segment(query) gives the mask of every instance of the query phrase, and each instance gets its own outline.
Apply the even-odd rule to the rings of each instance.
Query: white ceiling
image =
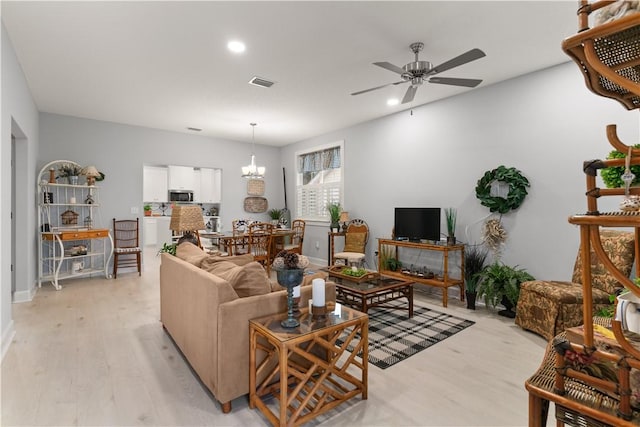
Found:
[[[1,14],[39,111],[191,133],[186,127],[202,128],[201,135],[251,142],[251,122],[256,122],[256,143],[281,146],[488,85],[570,60],[560,48],[561,40],[577,31],[577,1],[539,1],[283,2],[136,2],[31,2],[2,0]],[[392,97],[401,99],[408,85],[393,86],[353,97],[352,92],[400,80],[396,74],[371,64],[382,60],[401,66],[414,60],[408,44],[420,40],[426,45],[419,58],[437,65],[473,48],[481,48],[488,56],[445,72],[437,76],[484,79],[479,87],[474,89],[426,83],[420,87],[413,103],[388,107],[385,100]],[[230,39],[241,39],[248,47],[243,55],[231,54],[225,46]],[[247,83],[254,75],[277,82],[268,90]]]

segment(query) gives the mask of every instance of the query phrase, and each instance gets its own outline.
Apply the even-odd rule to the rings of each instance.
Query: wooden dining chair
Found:
[[[260,262],[265,268],[268,274],[270,274],[271,246],[273,229],[273,225],[271,223],[259,222],[257,223],[253,223],[248,226],[248,231],[247,235],[248,243],[248,252],[253,255],[255,261]]]
[[[233,237],[231,251],[234,255],[239,255],[248,253],[248,238],[245,236],[248,232],[248,221],[244,219],[234,219],[232,222],[232,231]]]
[[[302,254],[302,250],[305,230],[306,225],[305,221],[300,219],[295,219],[292,223],[291,231],[295,234],[292,234],[290,243],[283,243],[280,240],[276,246],[277,251],[285,250],[299,254]]]
[[[137,271],[141,276],[141,254],[142,250],[139,244],[139,219],[131,220],[117,220],[113,218],[114,257],[113,268],[113,277],[117,278],[118,267],[137,267]]]

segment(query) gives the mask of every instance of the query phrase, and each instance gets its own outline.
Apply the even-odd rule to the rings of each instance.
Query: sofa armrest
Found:
[[[218,339],[218,309],[220,305],[239,299],[237,295],[228,282],[172,255],[162,254],[160,270],[160,320],[199,377],[214,394],[216,385],[214,368],[218,363],[215,350]]]

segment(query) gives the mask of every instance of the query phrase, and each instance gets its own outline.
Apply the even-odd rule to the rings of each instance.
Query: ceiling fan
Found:
[[[480,84],[483,80],[473,79],[452,78],[442,77],[429,77],[434,75],[453,68],[481,58],[487,55],[481,50],[474,48],[458,56],[435,67],[429,61],[420,61],[418,57],[424,46],[423,42],[415,42],[409,46],[415,55],[415,60],[401,67],[399,67],[388,62],[375,62],[373,64],[393,72],[400,74],[402,80],[397,82],[391,83],[376,87],[352,93],[350,95],[357,95],[383,88],[387,86],[400,84],[410,82],[411,84],[407,90],[401,104],[411,102],[414,98],[418,88],[424,82],[470,87],[475,87]]]

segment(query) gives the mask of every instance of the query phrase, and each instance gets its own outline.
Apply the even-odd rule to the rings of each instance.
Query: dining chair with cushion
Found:
[[[358,219],[352,219],[348,225],[345,234],[345,244],[342,252],[334,254],[334,263],[348,265],[362,266],[365,260],[366,245],[368,241],[369,229],[365,221]]]
[[[117,220],[113,217],[113,227],[114,249],[113,254],[114,258],[113,267],[113,277],[117,278],[118,267],[137,267],[137,271],[141,276],[141,254],[142,250],[139,244],[139,219],[131,220]]]
[[[270,274],[271,246],[273,230],[274,226],[270,223],[260,222],[249,224],[247,233],[248,247],[248,251],[254,258],[254,260],[260,262],[265,268],[268,274]]]

